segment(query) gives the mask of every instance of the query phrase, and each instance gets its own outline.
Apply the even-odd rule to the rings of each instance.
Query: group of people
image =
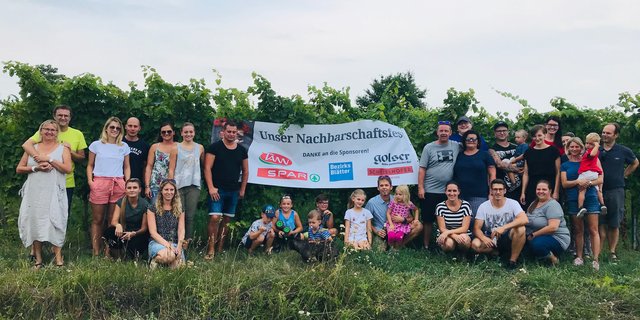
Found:
[[[385,248],[398,249],[422,234],[424,248],[431,249],[434,224],[436,228],[434,243],[444,250],[493,254],[504,253],[509,266],[515,266],[526,243],[533,255],[557,263],[559,254],[570,246],[571,236],[559,201],[562,193],[571,221],[576,250],[575,265],[583,265],[584,230],[586,225],[593,252],[593,267],[598,269],[600,248],[607,239],[611,259],[616,259],[619,223],[624,216],[624,180],[638,167],[638,160],[630,149],[616,143],[621,128],[614,122],[603,127],[601,137],[596,133],[588,134],[585,145],[580,138],[562,134],[560,118],[550,117],[544,124],[532,127],[530,144],[525,130],[516,131],[516,144],[509,142],[509,124],[499,121],[493,127],[495,142],[492,147],[475,131],[469,118],[462,117],[456,122],[440,121],[436,130],[437,139],[424,147],[420,159],[418,178],[418,206],[412,203],[408,185],[397,186],[394,195],[390,176],[379,176],[377,188],[379,194],[367,201],[365,192],[359,188],[352,193],[344,217],[344,243],[356,249]],[[194,142],[195,126],[187,121],[180,130],[182,142],[175,142],[176,131],[171,123],[161,124],[157,142],[150,146],[138,136],[141,126],[139,118],[131,117],[124,124],[116,116],[106,120],[98,139],[87,146],[83,133],[69,126],[72,114],[70,107],[63,105],[53,109],[54,120],[44,121],[37,132],[23,144],[24,153],[15,171],[29,175],[23,187],[19,221],[20,236],[25,247],[30,247],[35,269],[43,266],[42,243],[50,242],[56,265],[64,265],[62,251],[75,184],[74,165],[87,159],[86,171],[92,215],[91,240],[93,256],[104,254],[110,257],[139,257],[147,254],[152,266],[159,264],[177,267],[184,263],[184,252],[193,236],[193,225],[203,179],[209,196],[208,242],[204,260],[211,260],[223,247],[228,234],[227,225],[235,215],[238,201],[245,194],[248,177],[248,153],[237,141],[238,125],[232,121],[224,122],[219,140],[206,147]],[[268,253],[293,239],[315,242],[332,241],[338,234],[327,196],[321,194],[316,199],[316,208],[307,215],[308,221],[304,226],[289,194],[281,197],[278,208],[267,204],[240,242],[251,252],[263,245]]]

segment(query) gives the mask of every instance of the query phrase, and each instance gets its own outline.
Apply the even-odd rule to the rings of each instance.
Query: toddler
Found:
[[[332,241],[332,235],[328,229],[322,227],[322,221],[323,215],[319,211],[314,209],[309,212],[308,217],[308,223],[309,227],[308,232],[302,235],[302,239],[311,242],[315,242]]]
[[[357,250],[369,250],[371,247],[372,235],[371,220],[373,217],[371,212],[363,207],[366,199],[366,193],[361,189],[356,189],[350,196],[348,204],[348,209],[345,213],[344,223],[345,225],[345,245],[352,247]]]
[[[600,137],[597,133],[593,132],[586,135],[586,145],[585,143],[586,150],[582,157],[578,172],[579,174],[578,179],[584,179],[589,180],[589,184],[591,185],[592,181],[598,179],[598,176],[603,174],[602,170],[598,165],[598,161]],[[588,189],[578,189],[578,207],[580,209],[576,216],[579,218],[583,216],[588,210],[582,206],[584,206],[585,194]],[[607,214],[607,208],[604,204],[603,196],[598,186],[593,186],[596,190],[601,208],[601,215],[603,216]]]
[[[389,204],[386,215],[387,217],[387,221],[385,225],[387,232],[387,241],[391,247],[396,248],[402,244],[402,241],[405,235],[411,231],[410,225],[407,221],[407,217],[411,215],[413,210],[414,218],[417,222],[418,216],[418,209],[410,200],[410,195],[408,185],[401,185],[396,188],[396,191],[394,197]],[[393,223],[393,217],[400,217],[404,219],[403,223]]]
[[[524,168],[524,153],[528,150],[529,146],[527,142],[529,133],[525,130],[520,130],[516,131],[515,136],[515,141],[517,145],[515,152],[513,157],[509,159],[504,159],[503,162],[508,165],[511,164],[515,164],[517,168]],[[510,181],[516,181],[515,172],[507,172]]]

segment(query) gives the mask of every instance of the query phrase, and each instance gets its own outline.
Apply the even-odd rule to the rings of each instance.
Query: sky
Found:
[[[3,15],[0,21],[0,61],[17,61],[33,64],[50,64],[69,77],[89,72],[126,90],[130,81],[142,84],[142,65],[154,66],[165,80],[174,83],[186,83],[192,78],[204,78],[210,88],[215,88],[213,68],[221,74],[223,87],[247,88],[251,83],[251,73],[256,72],[266,77],[278,94],[287,96],[298,94],[306,97],[307,85],[322,86],[324,82],[335,88],[349,88],[353,100],[364,92],[378,76],[411,71],[419,87],[427,90],[426,104],[431,107],[440,107],[449,87],[461,90],[474,89],[480,104],[491,113],[502,111],[514,116],[520,108],[518,104],[498,94],[496,90],[509,92],[525,99],[540,111],[550,111],[550,99],[560,96],[579,106],[602,108],[616,104],[620,92],[638,93],[640,68],[640,1],[497,1],[344,1],[205,1],[151,0],[21,1],[0,0]],[[0,73],[0,99],[18,93],[17,79]]]

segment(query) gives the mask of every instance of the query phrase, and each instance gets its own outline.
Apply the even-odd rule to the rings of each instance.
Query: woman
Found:
[[[112,254],[119,258],[123,258],[125,255],[131,258],[137,258],[144,254],[147,249],[148,242],[147,225],[147,219],[146,215],[149,204],[140,194],[142,189],[142,185],[140,180],[136,178],[132,178],[126,181],[125,187],[126,196],[117,201],[111,221],[111,226],[105,230],[104,236]]]
[[[596,271],[599,270],[600,239],[598,229],[598,225],[600,210],[597,192],[594,187],[587,189],[584,202],[584,206],[587,210],[587,214],[581,218],[576,217],[579,210],[577,203],[578,195],[578,189],[587,188],[592,185],[602,185],[604,176],[600,175],[597,180],[589,182],[588,180],[582,179],[578,180],[578,171],[583,152],[585,147],[580,138],[574,137],[567,142],[567,151],[568,161],[562,164],[561,169],[561,180],[566,192],[568,210],[574,230],[573,238],[575,243],[576,255],[574,262],[574,266],[580,266],[584,264],[584,260],[583,255],[585,243],[584,234],[584,225],[586,219],[593,257],[592,266]]]
[[[532,128],[531,133],[534,143],[533,147],[529,148],[524,155],[525,164],[523,173],[522,184],[522,189],[520,199],[521,204],[526,208],[536,199],[536,188],[538,181],[543,180],[549,181],[553,198],[557,200],[559,197],[559,186],[560,154],[556,148],[546,143],[545,138],[548,129],[541,125],[537,125]]]
[[[168,123],[161,124],[160,131],[159,142],[152,145],[149,150],[145,175],[145,194],[147,198],[153,200],[159,191],[161,182],[166,179],[174,179],[174,175],[177,155],[177,144],[174,140],[174,132],[172,124]]]
[[[160,191],[155,202],[148,208],[147,217],[149,232],[151,238],[148,249],[151,268],[155,268],[158,264],[166,265],[172,268],[176,268],[182,265],[185,259],[181,244],[184,239],[185,233],[185,215],[182,209],[180,198],[177,194],[177,185],[171,180],[164,180],[160,185]]]
[[[33,246],[32,252],[35,257],[34,268],[39,269],[43,266],[42,249],[42,242],[49,242],[52,246],[52,250],[55,256],[55,263],[58,267],[64,265],[61,249],[64,243],[66,233],[68,204],[66,194],[66,185],[65,175],[71,171],[71,158],[69,150],[57,141],[59,126],[54,120],[46,120],[40,126],[39,130],[41,141],[34,146],[43,159],[39,164],[25,152],[16,168],[16,174],[29,174],[20,192],[22,196],[18,224],[20,237],[25,247]]]
[[[545,180],[539,180],[536,185],[536,198],[528,208],[527,212],[528,222],[526,226],[527,240],[528,247],[533,255],[539,259],[546,259],[553,265],[557,265],[559,261],[558,257],[562,252],[566,250],[570,242],[570,233],[566,225],[563,211],[561,206],[555,199],[551,198],[551,187],[549,182]]]
[[[461,198],[469,202],[471,206],[472,216],[475,216],[479,206],[488,199],[489,191],[489,182],[496,178],[496,169],[494,160],[487,151],[483,151],[479,149],[480,137],[478,133],[472,130],[463,133],[462,140],[463,152],[459,154],[454,166],[454,174],[453,178],[460,185]]]
[[[193,224],[201,189],[201,165],[204,164],[204,147],[200,144],[194,142],[195,128],[192,123],[186,122],[182,126],[181,134],[183,141],[177,145],[177,161],[175,173],[175,177],[186,216],[185,224],[186,234],[186,239],[183,244],[186,248],[193,236]]]
[[[559,118],[555,116],[551,116],[547,118],[544,126],[546,130],[544,140],[545,138],[545,143],[556,148],[559,152],[561,156],[565,154],[564,145],[563,147],[562,138],[563,136],[561,122]],[[534,147],[536,141],[532,141],[529,147]]]
[[[122,123],[117,117],[111,117],[105,123],[99,140],[92,142],[89,148],[89,155],[86,172],[90,191],[89,200],[91,204],[92,214],[91,236],[93,256],[99,255],[101,248],[101,238],[104,232],[105,216],[107,222],[111,221],[116,201],[125,195],[125,180],[129,180],[130,174],[129,159],[130,149],[128,145],[122,141],[123,136]],[[105,247],[105,255],[109,256],[108,247]]]
[[[446,252],[457,250],[465,252],[470,248],[471,242],[471,232],[469,229],[472,214],[469,202],[459,199],[460,190],[456,182],[452,181],[447,183],[445,188],[445,192],[447,199],[436,206],[436,216],[438,228],[437,237],[437,244]]]

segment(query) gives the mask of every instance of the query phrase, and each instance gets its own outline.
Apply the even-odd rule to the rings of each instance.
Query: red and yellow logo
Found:
[[[273,165],[285,166],[289,166],[293,164],[292,160],[280,154],[271,152],[265,152],[260,155],[259,160],[264,163],[266,164]]]

